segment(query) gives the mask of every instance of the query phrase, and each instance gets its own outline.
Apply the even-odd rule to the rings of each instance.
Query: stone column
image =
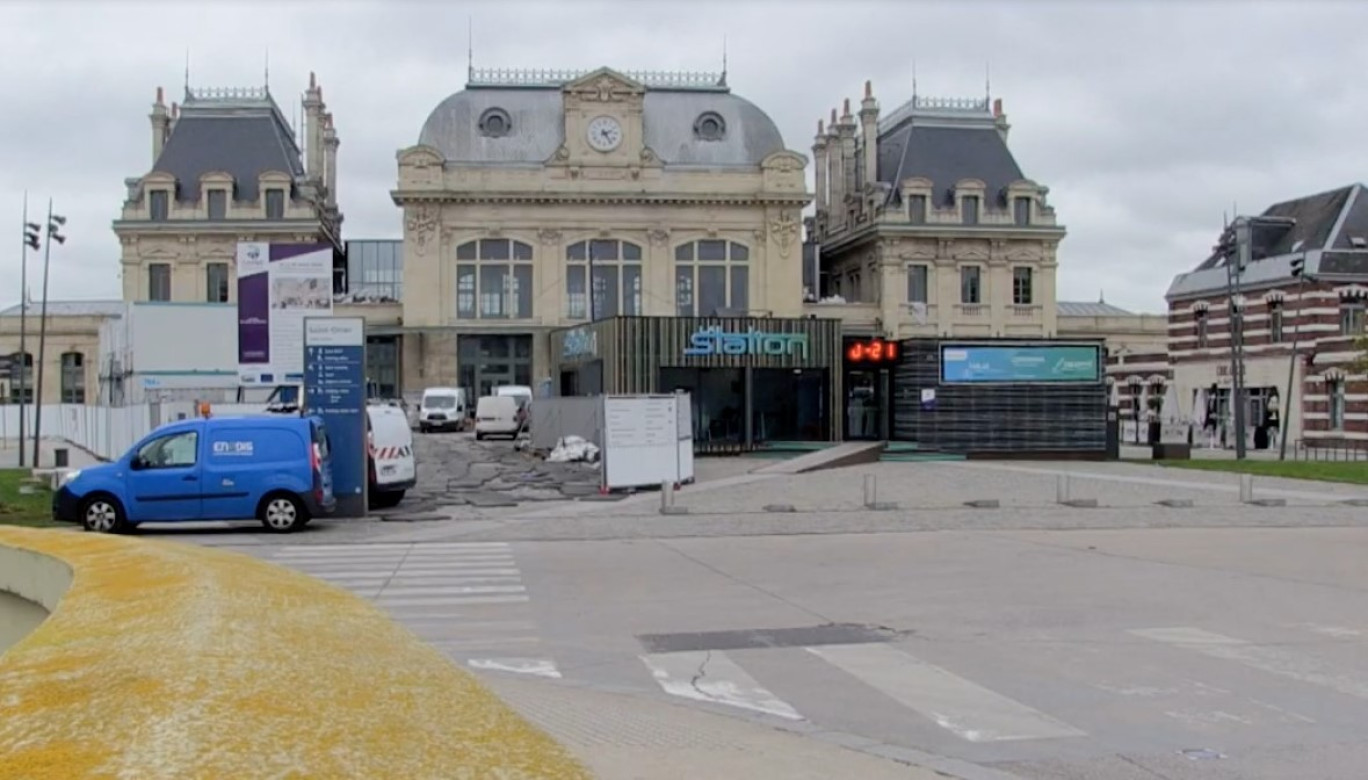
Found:
[[[864,181],[867,186],[877,182],[877,162],[878,158],[877,121],[879,114],[879,106],[872,94],[872,85],[870,81],[866,81],[864,98],[861,105],[859,116],[862,129],[862,142],[864,151],[863,168]]]
[[[815,187],[815,207],[818,212],[827,210],[828,204],[828,194],[827,190],[828,178],[828,152],[827,137],[822,120],[818,120],[817,132],[812,149],[814,153]]]

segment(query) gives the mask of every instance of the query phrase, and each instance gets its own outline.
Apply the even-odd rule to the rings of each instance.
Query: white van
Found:
[[[479,398],[476,409],[475,438],[480,441],[487,436],[508,436],[516,439],[521,427],[521,414],[522,406],[517,397],[509,395],[495,395]]]
[[[462,426],[467,415],[466,395],[464,388],[446,387],[432,387],[425,390],[420,403],[418,415],[418,424],[420,432],[427,432],[431,430],[458,429]]]
[[[367,406],[368,476],[369,505],[379,508],[396,506],[402,499],[406,491],[416,485],[416,460],[414,455],[412,434],[406,415],[399,406],[385,404],[372,404]]]
[[[531,421],[530,414],[530,406],[533,399],[533,392],[531,386],[519,385],[499,385],[494,390],[494,395],[502,397],[512,397],[517,400],[519,407],[519,421],[525,430],[530,428]]]

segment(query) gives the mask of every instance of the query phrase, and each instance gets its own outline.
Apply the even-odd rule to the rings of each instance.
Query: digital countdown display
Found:
[[[845,348],[845,356],[848,362],[858,364],[891,364],[897,361],[899,354],[899,343],[878,338],[847,341]]]

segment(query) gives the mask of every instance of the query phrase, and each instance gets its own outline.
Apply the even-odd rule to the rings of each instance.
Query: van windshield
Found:
[[[320,458],[325,460],[330,457],[330,448],[325,426],[321,423],[314,422],[311,427],[313,439],[313,443],[318,447]]]
[[[424,398],[424,406],[433,409],[446,409],[455,408],[456,404],[456,397],[445,395],[435,395]]]

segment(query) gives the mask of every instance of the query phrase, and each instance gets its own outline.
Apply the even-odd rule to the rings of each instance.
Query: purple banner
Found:
[[[321,251],[330,248],[328,244],[324,243],[302,244],[273,244],[269,244],[269,262],[280,261],[303,255]]]
[[[269,291],[269,274],[258,273],[249,276],[239,277],[237,290],[239,326],[238,333],[239,363],[245,365],[270,363]]]

